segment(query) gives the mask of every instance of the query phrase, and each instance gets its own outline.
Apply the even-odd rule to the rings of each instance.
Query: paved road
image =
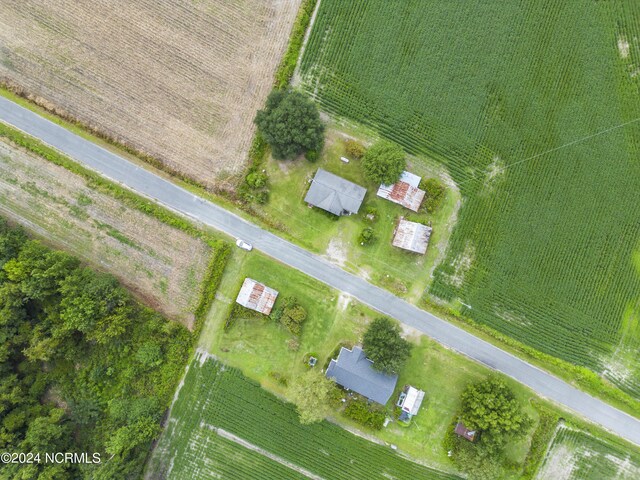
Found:
[[[562,404],[603,427],[640,446],[640,420],[630,416],[483,340],[404,301],[385,290],[381,289],[303,249],[168,181],[90,142],[0,96],[0,119],[58,149],[83,164],[145,196],[149,197],[173,210],[235,237],[242,238],[272,257],[315,278],[336,289],[347,293],[376,310],[419,330],[446,346],[507,375],[528,386],[541,395]]]

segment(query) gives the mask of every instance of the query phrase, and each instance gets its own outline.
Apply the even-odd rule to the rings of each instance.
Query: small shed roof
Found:
[[[399,223],[395,230],[392,245],[407,250],[425,255],[432,230],[432,228],[422,224],[405,220],[404,218],[400,218]]]
[[[270,314],[278,295],[277,291],[260,283],[253,279],[247,277],[244,281],[236,300],[237,303],[247,308],[257,311],[266,315]]]
[[[343,178],[319,168],[305,197],[305,202],[339,216],[346,215],[358,212],[366,193],[366,189]]]
[[[403,411],[408,413],[413,416],[417,414],[425,395],[425,392],[417,389],[409,385],[405,392],[406,396],[401,407]]]
[[[380,185],[377,196],[381,197],[403,206],[409,209],[417,212],[425,196],[425,191],[418,188],[420,183],[421,177],[404,170],[398,182],[392,185]]]
[[[354,391],[377,403],[385,405],[393,393],[396,385],[398,376],[386,374],[377,371],[372,368],[373,362],[367,358],[364,352],[361,348],[356,346],[351,350],[343,347],[340,351],[338,359],[332,359],[326,373],[326,377],[334,380],[340,385],[346,388]]]
[[[477,430],[469,430],[462,422],[458,422],[455,427],[454,433],[472,442],[476,440],[478,432]]]

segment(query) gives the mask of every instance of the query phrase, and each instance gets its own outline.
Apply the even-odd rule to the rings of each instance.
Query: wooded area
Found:
[[[151,441],[160,433],[160,420],[170,400],[190,349],[191,334],[179,324],[169,322],[156,313],[136,302],[112,276],[94,272],[66,253],[54,251],[27,237],[22,230],[10,228],[0,217],[0,386],[0,450],[12,452],[88,452],[101,454],[101,464],[1,464],[0,475],[4,478],[139,478]]]

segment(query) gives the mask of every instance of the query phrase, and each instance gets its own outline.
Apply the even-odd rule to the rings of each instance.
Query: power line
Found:
[[[610,132],[636,122],[640,121],[640,117],[637,118],[592,134],[567,143],[562,145],[520,160],[514,162],[498,169],[498,173],[501,173],[507,169],[514,166],[540,157],[559,150],[579,143],[590,139]],[[474,177],[458,183],[459,186],[473,180],[478,181],[479,177]]]

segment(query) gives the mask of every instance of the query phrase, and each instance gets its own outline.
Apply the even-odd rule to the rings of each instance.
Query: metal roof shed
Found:
[[[253,279],[247,277],[244,281],[236,300],[237,303],[247,308],[257,311],[266,315],[270,314],[278,295],[277,291]]]
[[[401,395],[401,401],[397,405],[405,412],[411,416],[415,416],[418,412],[425,395],[425,392],[417,389],[412,386],[406,386]]]
[[[421,177],[404,170],[398,182],[392,185],[387,185],[381,184],[378,190],[377,196],[384,198],[416,212],[418,211],[425,196],[426,192],[418,188],[420,183]]]
[[[432,232],[432,228],[422,224],[408,221],[401,217],[398,225],[395,230],[392,245],[397,247],[417,253],[425,254],[427,249],[428,243]]]

